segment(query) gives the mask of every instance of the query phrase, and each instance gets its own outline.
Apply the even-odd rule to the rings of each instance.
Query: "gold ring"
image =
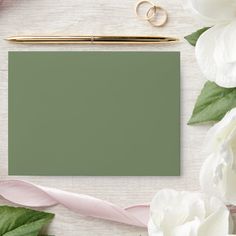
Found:
[[[164,25],[164,23],[165,25],[168,19],[168,15],[167,11],[163,8],[159,6],[155,5],[153,6],[155,7],[152,7],[147,11],[146,16],[148,19],[149,23],[156,27],[160,27]],[[161,21],[157,21],[154,16],[156,16],[160,13],[157,12],[161,12],[163,13],[163,17]]]
[[[151,10],[152,8],[154,11],[155,6],[153,3],[148,0],[141,0],[143,1],[139,1],[136,6],[135,8],[135,12],[137,17],[143,20],[149,20],[155,16],[155,10],[154,12],[153,10],[151,15],[150,12],[151,14]],[[151,6],[147,11],[146,15],[145,16],[141,16],[139,13],[139,10],[142,4],[143,5],[145,4],[149,4]]]

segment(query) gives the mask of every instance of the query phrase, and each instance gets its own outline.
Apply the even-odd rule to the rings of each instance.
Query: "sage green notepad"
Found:
[[[180,174],[180,57],[178,52],[9,52],[9,175],[50,175],[127,176],[156,176],[160,175],[173,176]]]

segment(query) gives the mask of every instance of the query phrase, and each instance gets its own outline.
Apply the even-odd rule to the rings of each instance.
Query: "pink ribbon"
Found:
[[[69,209],[82,215],[89,216],[112,221],[126,224],[141,227],[147,227],[149,216],[149,204],[144,204],[136,205],[125,208],[124,209],[107,201],[96,198],[86,195],[69,192],[53,188],[44,187],[27,182],[18,180],[11,180],[7,181],[0,181],[0,195],[7,200],[13,203],[28,207],[47,207],[56,205],[60,204]]]

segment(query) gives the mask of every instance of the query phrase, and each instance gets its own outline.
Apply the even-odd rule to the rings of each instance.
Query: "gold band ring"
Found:
[[[137,17],[143,20],[149,20],[154,17],[156,13],[155,12],[154,7],[155,9],[155,5],[151,2],[148,0],[141,0],[143,1],[139,1],[136,6],[135,8],[135,12]],[[145,16],[141,16],[139,12],[141,6],[145,4],[146,6],[147,4],[151,6],[150,7],[147,11],[147,12]],[[153,11],[150,10],[152,9]]]
[[[152,7],[147,11],[146,16],[148,19],[149,23],[156,27],[160,27],[164,25],[164,23],[165,25],[168,19],[168,15],[167,11],[163,8],[159,6],[155,5],[153,6],[155,7]],[[163,16],[161,20],[157,20],[156,21],[155,16],[158,16],[161,11],[163,14]]]

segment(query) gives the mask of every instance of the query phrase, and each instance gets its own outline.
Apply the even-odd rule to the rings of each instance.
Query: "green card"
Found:
[[[9,175],[47,175],[112,176],[175,176],[180,174],[180,56],[178,52],[9,52]]]

